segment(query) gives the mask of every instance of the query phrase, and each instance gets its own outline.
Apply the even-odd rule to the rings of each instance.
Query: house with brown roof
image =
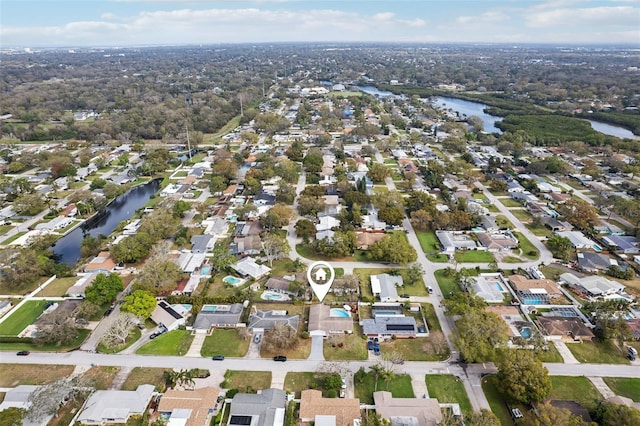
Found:
[[[518,247],[518,242],[516,238],[509,232],[502,233],[498,233],[479,232],[477,235],[478,240],[482,246],[491,252],[506,251],[514,249]]]
[[[351,334],[353,331],[353,319],[348,312],[341,309],[340,315],[328,305],[320,304],[315,304],[310,307],[309,314],[309,319],[308,330],[311,336],[317,335],[326,336],[330,334],[342,334],[347,333]]]
[[[485,311],[493,313],[497,315],[507,324],[508,328],[508,334],[509,338],[520,337],[521,335],[518,329],[518,325],[524,323],[523,317],[520,313],[519,309],[515,306],[509,305],[503,305],[493,304],[485,307]]]
[[[441,423],[443,418],[439,402],[434,398],[394,398],[390,392],[382,391],[378,391],[373,394],[376,411],[382,418],[390,420],[392,425],[434,426]]]
[[[107,251],[101,252],[84,267],[84,272],[101,272],[108,273],[114,270],[116,263],[111,254]]]
[[[551,299],[556,299],[562,297],[562,294],[559,288],[554,281],[547,279],[528,279],[527,277],[520,275],[511,275],[508,279],[511,286],[520,298],[524,297],[525,299],[532,297],[542,298],[544,302],[550,302]]]
[[[359,399],[345,398],[335,399],[337,398],[322,398],[322,391],[309,389],[301,392],[299,416],[300,421],[305,423],[312,422],[317,424],[316,420],[317,416],[333,417],[333,426],[354,426],[354,420],[360,420],[360,403]]]
[[[169,389],[161,397],[158,407],[158,411],[161,416],[168,416],[168,421],[167,425],[194,426],[204,426],[209,424],[209,419],[210,413],[214,410],[219,392],[220,391],[212,386],[193,390],[181,390]]]
[[[591,341],[595,336],[593,332],[577,317],[567,317],[541,316],[536,320],[540,328],[545,335],[550,338],[560,338],[565,341]]]
[[[362,250],[367,250],[370,246],[384,238],[386,234],[383,232],[362,232],[356,234],[357,240],[357,249]]]

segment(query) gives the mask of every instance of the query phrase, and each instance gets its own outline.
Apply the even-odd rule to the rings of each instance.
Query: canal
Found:
[[[118,197],[102,210],[84,223],[60,239],[53,245],[52,250],[59,258],[59,261],[74,267],[80,258],[80,247],[83,240],[86,236],[90,235],[95,237],[101,234],[109,236],[121,221],[126,220],[132,217],[138,209],[142,208],[158,190],[160,185],[160,180],[156,180],[134,187],[126,193]]]

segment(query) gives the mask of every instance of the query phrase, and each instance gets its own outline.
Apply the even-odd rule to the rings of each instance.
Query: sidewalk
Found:
[[[185,356],[190,357],[201,357],[201,350],[205,340],[207,334],[196,333],[189,349]]]
[[[560,341],[555,341],[554,339],[553,343],[556,348],[562,357],[565,364],[579,364],[580,362],[576,359],[567,346],[564,342]]]

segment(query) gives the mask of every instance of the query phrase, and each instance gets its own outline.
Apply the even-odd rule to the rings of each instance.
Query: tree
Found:
[[[381,364],[377,363],[369,367],[370,371],[372,374],[374,378],[374,392],[378,391],[377,390],[378,380],[383,374],[385,370],[383,366]]]
[[[124,302],[121,306],[121,311],[130,313],[141,319],[149,318],[156,306],[157,302],[153,294],[147,291],[141,290],[137,290],[125,297]]]
[[[601,401],[598,406],[593,419],[601,426],[634,426],[640,424],[640,410],[624,405],[620,405],[607,401]]]
[[[88,257],[97,255],[100,251],[102,243],[106,237],[103,235],[99,235],[95,237],[91,235],[86,235],[83,239],[81,244],[80,251],[82,256],[86,258]]]
[[[475,411],[465,416],[465,425],[470,426],[500,426],[500,422],[496,415],[491,411],[487,409],[483,409],[479,412]]]
[[[395,374],[392,369],[386,368],[382,371],[381,377],[386,385],[386,390],[388,390],[389,385],[392,380],[394,379],[395,375]]]
[[[424,270],[421,264],[416,262],[411,265],[407,270],[407,278],[409,282],[410,286],[421,281]]]
[[[401,225],[403,220],[405,217],[404,213],[401,207],[397,206],[386,206],[381,208],[378,212],[378,218],[383,221],[390,225],[395,225],[393,226]]]
[[[111,182],[107,182],[103,188],[103,193],[107,200],[111,200],[123,194],[126,190],[126,186],[121,185]]]
[[[336,373],[332,373],[334,374],[329,374],[325,377],[323,381],[323,385],[324,389],[328,390],[332,390],[336,391],[340,389],[342,385],[342,379],[340,375]]]
[[[307,172],[312,173],[319,173],[321,172],[324,161],[320,152],[315,150],[309,150],[309,151],[303,160],[303,164]]]
[[[557,207],[558,211],[563,218],[577,228],[581,230],[587,230],[592,228],[599,221],[597,211],[592,205],[581,199],[573,197]]]
[[[46,385],[39,386],[35,391],[30,394],[28,399],[29,409],[25,418],[29,422],[39,423],[48,416],[55,414],[66,401],[73,398],[80,389],[77,382],[77,378],[71,377],[66,377]]]
[[[102,338],[102,343],[109,348],[117,347],[125,344],[132,328],[133,328],[137,321],[133,315],[128,313],[120,313],[113,321],[111,325]]]
[[[588,302],[584,304],[585,311],[590,313],[593,321],[596,325],[595,332],[601,339],[615,339],[626,340],[632,338],[632,332],[622,313],[628,309],[629,302],[614,299],[608,300]]]
[[[405,236],[399,233],[394,233],[392,234],[388,234],[379,241],[375,242],[369,249],[369,254],[373,260],[384,261],[391,263],[405,264],[416,261],[417,257],[417,254],[415,250],[408,242]]]
[[[276,191],[276,202],[280,203],[289,204],[293,204],[296,196],[296,188],[292,185],[282,182]]]
[[[79,332],[75,322],[75,318],[61,311],[55,310],[41,317],[41,323],[38,328],[34,341],[37,345],[51,344],[52,345],[66,345],[72,343],[78,338]]]
[[[369,169],[367,176],[375,183],[384,182],[386,178],[391,175],[389,168],[383,164],[378,163],[374,163]]]
[[[410,213],[411,217],[410,221],[412,226],[419,231],[425,231],[429,230],[431,226],[431,222],[433,218],[431,214],[425,210],[421,209]]]
[[[461,319],[456,322],[456,334],[454,341],[465,361],[471,363],[489,361],[495,359],[496,348],[506,345],[508,338],[508,327],[504,321],[496,314],[477,309],[474,309],[464,314]]]
[[[455,291],[451,297],[442,301],[442,303],[445,308],[448,315],[462,315],[474,309],[483,309],[488,305],[481,297],[477,296],[472,293],[464,291]]]
[[[76,309],[74,313],[76,318],[80,318],[88,320],[97,314],[100,310],[100,306],[94,303],[84,300]]]
[[[10,407],[0,412],[0,426],[22,426],[23,420],[26,416],[27,412],[25,409],[14,407]]]
[[[278,350],[291,348],[297,345],[297,330],[293,329],[285,322],[276,322],[273,328],[266,333],[262,342],[262,346],[266,351],[276,353]]]
[[[315,215],[324,209],[325,205],[324,199],[310,196],[301,196],[298,201],[298,210],[299,214],[303,216],[310,215]]]
[[[157,295],[161,295],[174,289],[178,280],[182,276],[182,272],[173,260],[166,259],[161,256],[151,256],[139,271],[138,277],[133,288],[147,291]]]
[[[554,235],[547,239],[546,244],[547,246],[554,256],[565,261],[569,259],[573,247],[571,241],[566,237],[558,235]]]
[[[269,209],[261,219],[261,223],[266,230],[270,231],[274,229],[279,229],[283,227],[288,225],[293,218],[295,213],[291,207],[282,204],[278,204]]]
[[[214,194],[221,192],[227,187],[227,180],[222,176],[216,175],[212,175],[211,180],[210,178],[209,188],[211,193]]]
[[[12,289],[19,288],[25,285],[33,282],[40,276],[43,271],[42,265],[39,261],[40,257],[36,251],[30,248],[19,248],[14,246],[10,246],[0,251],[0,284]]]
[[[531,351],[525,350],[515,350],[508,349],[501,351],[500,355],[495,361],[498,369],[497,378],[500,384],[500,387],[508,398],[516,402],[527,404],[541,401],[547,397],[551,390],[551,381],[547,370]]]
[[[209,264],[213,272],[219,272],[223,270],[235,262],[236,258],[232,255],[229,250],[224,244],[220,242],[216,242],[212,251],[212,256],[209,260]]]
[[[271,234],[266,234],[262,241],[262,248],[271,268],[273,261],[285,256],[290,251],[290,247],[287,239],[277,234],[273,234],[269,233]]]
[[[527,426],[556,426],[560,425],[567,426],[588,426],[591,424],[586,422],[579,416],[574,415],[566,408],[555,407],[548,403],[544,403],[536,405],[535,412],[536,416],[528,416],[522,423]]]
[[[44,199],[40,194],[36,193],[22,193],[17,196],[13,203],[13,209],[17,215],[33,216],[41,212],[46,207],[46,203]]]
[[[310,220],[306,219],[301,219],[296,222],[295,227],[296,236],[303,239],[304,243],[308,244],[310,238],[315,237],[316,232],[316,228],[314,224]]]
[[[118,293],[124,289],[121,277],[117,274],[113,273],[107,274],[99,273],[93,281],[92,284],[85,289],[85,299],[90,302],[100,305],[112,302],[116,297]]]

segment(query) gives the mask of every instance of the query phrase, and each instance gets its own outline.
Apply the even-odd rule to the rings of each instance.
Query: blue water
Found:
[[[272,294],[271,293],[263,295],[263,298],[266,300],[282,300],[283,298],[283,296],[279,294]]]
[[[524,327],[520,332],[521,336],[526,339],[531,338],[532,334],[531,329],[528,327]]]
[[[203,266],[200,271],[200,275],[209,275],[211,268],[208,266]]]
[[[484,131],[490,133],[502,133],[502,131],[495,126],[495,123],[502,120],[502,117],[494,116],[488,114],[483,111],[488,106],[478,102],[472,102],[460,99],[445,97],[436,97],[434,103],[436,105],[446,109],[450,109],[458,113],[461,118],[463,117],[476,116],[482,119]]]
[[[350,318],[350,313],[343,309],[337,308],[333,308],[331,309],[330,310],[330,317],[337,317],[346,318]]]
[[[540,305],[544,303],[544,302],[541,298],[529,297],[522,297],[522,303],[528,305]]]
[[[591,125],[593,129],[601,133],[622,138],[627,138],[636,140],[640,140],[640,136],[634,134],[629,130],[621,127],[599,122],[591,120],[587,120]]]
[[[200,310],[203,312],[216,312],[218,307],[215,305],[203,305],[202,309]]]
[[[496,288],[497,286],[498,291],[503,292],[505,291],[503,287],[499,282],[495,282]]]
[[[353,86],[356,88],[365,93],[372,95],[381,97],[385,97],[394,96],[393,92],[387,91],[382,91],[373,86]]]
[[[227,277],[223,278],[223,282],[236,286],[240,284],[242,281],[243,280],[236,277],[230,276],[225,276]]]
[[[594,251],[599,252],[603,251],[602,250],[602,247],[598,246],[600,245],[594,244],[593,247]]]
[[[189,311],[192,309],[192,305],[190,304],[175,304],[170,306],[175,307],[181,306],[184,310]]]

